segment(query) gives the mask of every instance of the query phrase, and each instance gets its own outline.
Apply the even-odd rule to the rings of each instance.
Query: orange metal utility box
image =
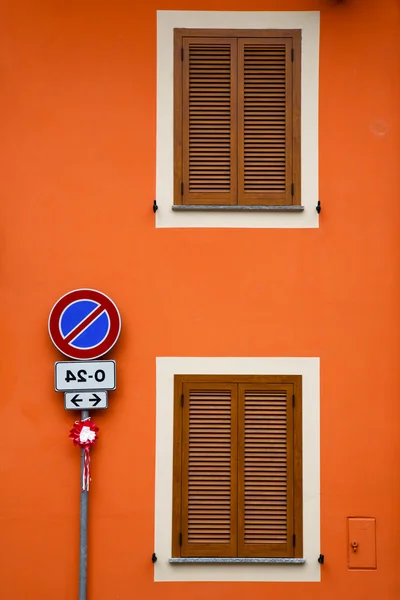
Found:
[[[375,518],[348,518],[348,565],[350,569],[376,569],[377,565],[376,560],[376,522]]]

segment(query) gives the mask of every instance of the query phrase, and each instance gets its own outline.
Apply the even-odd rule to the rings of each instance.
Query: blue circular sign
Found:
[[[68,357],[80,360],[97,358],[109,351],[116,342],[119,336],[121,327],[121,319],[117,308],[110,298],[97,290],[85,289],[81,289],[70,292],[58,300],[51,311],[49,319],[49,334],[56,347]]]

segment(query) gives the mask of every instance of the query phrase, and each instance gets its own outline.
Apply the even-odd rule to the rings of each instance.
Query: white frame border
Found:
[[[155,539],[154,550],[157,556],[157,561],[154,566],[154,581],[233,581],[320,582],[320,566],[317,560],[320,553],[320,399],[320,358],[307,358],[191,357],[157,357],[156,362],[156,473],[155,496]],[[243,564],[170,564],[172,535],[172,493],[174,374],[182,374],[289,375],[295,374],[302,375],[303,423],[303,557],[307,560],[304,565]]]
[[[319,41],[320,15],[318,11],[257,12],[181,11],[168,11],[158,10],[157,15],[157,127],[156,146],[156,201],[159,209],[156,214],[156,227],[165,228],[198,227],[249,228],[319,228],[319,219],[316,210],[318,199],[318,103],[319,81]],[[301,200],[304,207],[304,212],[215,212],[193,211],[173,212],[173,32],[174,28],[291,29],[302,29],[301,118]]]

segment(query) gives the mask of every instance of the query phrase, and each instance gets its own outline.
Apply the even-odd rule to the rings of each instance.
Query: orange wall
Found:
[[[71,600],[77,597],[78,556],[79,454],[67,438],[74,414],[64,412],[62,395],[53,392],[53,363],[60,358],[47,336],[47,317],[54,300],[75,287],[98,287],[116,300],[123,317],[123,334],[113,355],[118,361],[118,388],[110,400],[110,409],[95,417],[102,436],[93,456],[93,480],[90,496],[89,598],[95,600],[180,600],[262,598],[312,600],[394,600],[400,595],[400,455],[398,374],[400,358],[400,248],[399,87],[400,6],[398,0],[347,0],[340,4],[323,0],[239,0],[133,1],[3,0],[0,10],[1,118],[0,315],[1,529],[0,585],[3,600]],[[326,557],[321,584],[154,583],[152,562],[155,440],[155,356],[321,356],[321,550]],[[243,10],[321,10],[320,101],[320,228],[315,230],[156,230],[151,208],[155,195],[156,9]],[[346,516],[376,516],[378,568],[375,572],[350,572],[347,568]]]

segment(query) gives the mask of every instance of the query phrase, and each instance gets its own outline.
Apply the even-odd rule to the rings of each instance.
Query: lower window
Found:
[[[295,558],[302,557],[302,396],[302,379],[300,375],[249,376],[215,375],[175,375],[172,557],[236,557]]]

